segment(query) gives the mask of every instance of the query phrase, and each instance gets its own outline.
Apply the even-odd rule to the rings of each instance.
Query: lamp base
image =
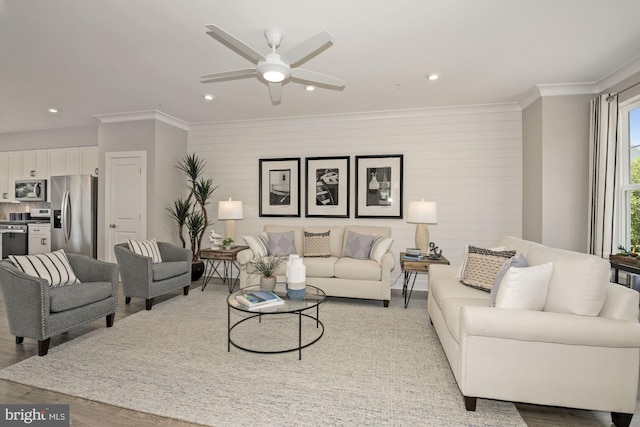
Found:
[[[235,220],[227,220],[225,221],[224,234],[224,238],[227,239],[232,239],[235,243],[235,237],[236,233],[235,228]]]
[[[415,237],[415,247],[419,249],[423,255],[428,254],[429,250],[429,232],[427,224],[417,224],[416,228]]]

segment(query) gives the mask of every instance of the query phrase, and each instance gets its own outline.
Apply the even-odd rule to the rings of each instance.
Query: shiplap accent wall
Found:
[[[284,119],[215,123],[193,126],[188,133],[188,151],[199,155],[207,161],[206,172],[218,186],[209,214],[215,219],[218,201],[230,198],[243,201],[245,220],[236,221],[237,243],[244,244],[240,236],[259,234],[266,223],[301,225],[347,224],[378,225],[391,227],[395,241],[392,248],[396,255],[408,247],[414,247],[415,225],[406,223],[405,219],[355,219],[355,155],[404,154],[404,191],[403,212],[406,219],[408,201],[423,199],[438,202],[438,224],[429,226],[431,240],[437,244],[452,263],[460,263],[466,245],[494,246],[502,235],[522,236],[522,116],[519,107],[512,104],[497,105],[397,111]],[[309,157],[351,155],[351,186],[350,219],[304,218],[305,182],[304,158]],[[260,158],[301,157],[301,218],[260,218],[258,210],[258,164]],[[396,288],[403,284],[399,263],[392,273]],[[420,275],[415,289],[427,289],[426,275]],[[223,234],[224,224],[220,221],[213,226],[218,234]]]

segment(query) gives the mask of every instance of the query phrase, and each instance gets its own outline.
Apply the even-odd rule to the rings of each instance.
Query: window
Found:
[[[636,248],[640,253],[640,97],[636,97],[625,102],[620,105],[620,139],[620,182],[621,186],[620,203],[620,244],[629,249]]]

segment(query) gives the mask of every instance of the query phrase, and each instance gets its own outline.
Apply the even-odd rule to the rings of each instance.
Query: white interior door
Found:
[[[106,175],[105,188],[105,199],[106,203],[105,218],[106,231],[105,229],[106,243],[105,253],[109,262],[116,262],[113,248],[115,244],[122,243],[129,239],[137,240],[146,238],[146,152],[122,152],[120,153],[106,153],[105,160]]]

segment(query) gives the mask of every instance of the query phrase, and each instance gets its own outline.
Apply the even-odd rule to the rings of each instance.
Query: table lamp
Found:
[[[428,254],[429,248],[429,237],[428,224],[437,224],[437,206],[436,202],[425,202],[423,198],[421,201],[411,201],[409,204],[407,222],[417,224],[415,235],[415,247],[419,249],[423,255]]]
[[[220,220],[225,220],[224,235],[225,239],[233,239],[235,242],[235,220],[243,220],[243,210],[242,201],[232,201],[230,197],[228,201],[219,201],[217,218]]]

